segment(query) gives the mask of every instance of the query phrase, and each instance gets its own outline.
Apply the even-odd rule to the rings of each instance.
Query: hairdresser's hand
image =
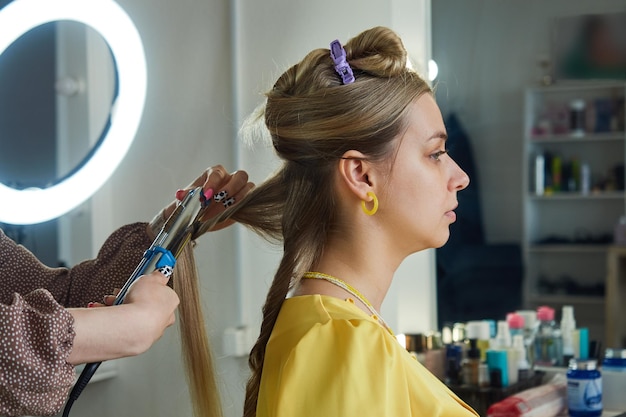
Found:
[[[127,294],[123,304],[104,308],[79,308],[66,310],[74,317],[74,327],[75,335],[71,352],[67,360],[71,364],[76,364],[101,361],[136,355],[144,352],[157,340],[162,336],[166,328],[174,323],[175,318],[174,313],[179,303],[179,299],[176,293],[167,285],[169,278],[156,271],[150,274],[143,276],[134,283]]]
[[[139,278],[130,288],[124,300],[124,304],[135,308],[138,320],[141,325],[141,330],[138,329],[140,338],[146,343],[145,350],[149,347],[162,336],[165,329],[174,323],[175,319],[174,313],[179,303],[179,296],[167,285],[170,278],[157,271],[155,271]]]
[[[247,172],[240,170],[230,174],[222,165],[217,165],[207,169],[197,178],[183,190],[186,191],[198,187],[202,187],[204,191],[211,189],[214,196],[210,205],[200,220],[206,221],[223,212],[226,208],[236,204],[254,187],[254,184],[248,181],[248,176]],[[234,221],[229,219],[214,226],[211,230],[214,231],[222,229],[234,223]],[[176,207],[175,201],[163,211],[164,218],[168,218]],[[183,196],[186,194],[180,191],[176,194]]]

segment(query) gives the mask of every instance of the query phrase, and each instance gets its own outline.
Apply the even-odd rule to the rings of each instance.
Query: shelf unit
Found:
[[[525,308],[534,309],[541,305],[548,305],[556,309],[559,321],[562,305],[573,305],[578,327],[588,327],[592,339],[603,341],[604,337],[604,288],[607,271],[606,260],[608,248],[613,242],[613,231],[620,218],[626,214],[626,195],[624,191],[624,170],[626,134],[624,127],[626,86],[624,82],[586,81],[527,88],[525,92],[525,118],[523,148],[523,253],[525,265],[524,294]],[[582,101],[586,110],[575,112],[573,103]]]

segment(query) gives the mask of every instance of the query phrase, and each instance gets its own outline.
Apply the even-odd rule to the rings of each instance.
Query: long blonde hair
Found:
[[[199,281],[192,245],[188,244],[179,256],[174,271],[173,286],[181,301],[178,308],[178,317],[183,356],[194,414],[197,417],[222,417],[222,412],[219,391],[215,376],[214,362],[211,349],[208,340],[200,296]]]
[[[202,229],[201,234],[217,222],[232,218],[272,241],[282,242],[284,251],[262,310],[263,317],[259,336],[250,354],[249,361],[251,375],[247,385],[244,412],[245,417],[255,417],[266,346],[282,305],[289,291],[320,257],[330,233],[335,233],[340,226],[336,218],[336,196],[333,191],[333,177],[337,162],[347,150],[359,150],[371,161],[389,161],[398,144],[396,140],[406,125],[406,108],[418,97],[431,91],[427,83],[413,71],[407,68],[407,54],[399,35],[386,27],[376,27],[361,33],[345,44],[347,59],[355,74],[355,83],[344,85],[336,71],[328,49],[315,49],[281,75],[266,96],[264,122],[271,135],[273,146],[284,164],[277,172],[253,190],[243,199]]]

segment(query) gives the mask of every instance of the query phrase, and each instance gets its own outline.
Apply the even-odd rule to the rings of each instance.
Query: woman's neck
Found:
[[[377,248],[352,242],[334,241],[330,240],[325,247],[324,253],[317,264],[313,267],[312,271],[327,274],[343,281],[361,293],[372,305],[378,312],[391,284],[393,276],[399,264],[391,262],[387,254],[379,252]],[[322,280],[307,280],[300,281],[298,288],[294,291],[294,295],[317,294],[327,295],[344,299],[352,296],[346,291],[329,282]],[[366,307],[361,305],[357,303],[362,308]]]

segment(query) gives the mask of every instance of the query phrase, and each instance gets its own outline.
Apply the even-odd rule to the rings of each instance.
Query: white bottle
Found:
[[[524,330],[523,328],[524,343],[526,350],[527,359],[530,364],[534,363],[534,353],[533,349],[534,339],[537,329],[537,314],[535,310],[517,310],[516,313],[520,315],[524,318]]]
[[[517,360],[517,372],[519,380],[523,380],[530,377],[530,363],[529,363],[525,346],[524,337],[521,335],[513,335],[513,344],[511,349],[514,353]]]
[[[541,154],[536,156],[535,161],[535,194],[539,196],[543,196],[545,192],[545,158],[543,154]]]
[[[605,352],[605,356],[603,361],[602,368],[603,405],[606,410],[613,411],[619,411],[626,410],[626,398],[623,393],[626,393],[626,349],[618,349],[608,348]]]
[[[497,331],[496,336],[491,347],[492,349],[499,350],[505,350],[511,347],[512,343],[511,335],[507,321],[501,320],[497,322]]]
[[[563,344],[563,360],[562,365],[566,367],[570,359],[575,357],[575,353],[573,341],[573,335],[576,328],[576,322],[574,316],[574,311],[572,306],[567,305],[562,307],[562,316],[560,324]]]

